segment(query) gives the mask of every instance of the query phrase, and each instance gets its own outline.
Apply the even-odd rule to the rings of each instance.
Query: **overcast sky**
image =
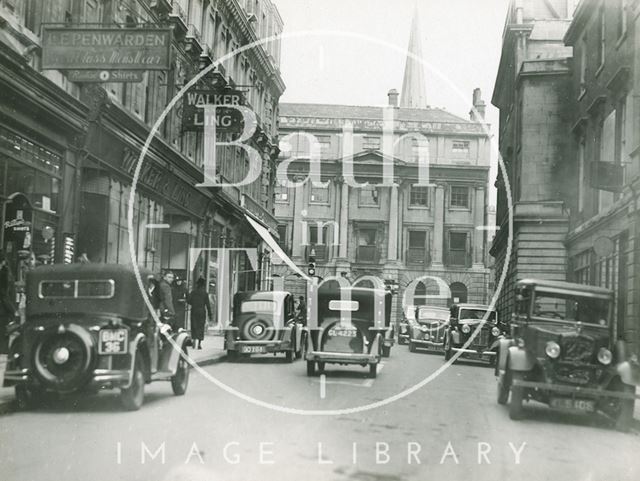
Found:
[[[333,103],[355,105],[384,105],[387,101],[386,93],[392,88],[401,89],[412,14],[416,0],[274,0],[284,21],[286,33],[311,30],[334,30],[355,33],[373,38],[390,46],[363,39],[318,35],[283,39],[281,71],[287,87],[281,102]],[[508,0],[418,0],[423,55],[426,62],[427,98],[429,105],[442,108],[468,119],[473,88],[480,87],[487,106],[487,119],[493,125],[492,132],[497,135],[497,111],[490,102],[500,56],[501,40]]]

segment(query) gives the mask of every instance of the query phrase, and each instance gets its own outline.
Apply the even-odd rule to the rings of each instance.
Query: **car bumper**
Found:
[[[131,377],[131,372],[127,370],[94,369],[86,382],[69,391],[78,391],[85,390],[87,387],[92,388],[115,388],[125,386],[129,384]],[[36,385],[48,391],[56,391],[55,386],[44,384],[34,379],[27,368],[22,370],[6,371],[4,376],[3,387],[8,387],[20,384],[27,384]]]
[[[640,398],[640,394],[611,391],[599,388],[591,388],[576,386],[571,386],[559,384],[552,384],[541,382],[526,381],[515,379],[513,381],[513,385],[536,390],[552,392],[562,394],[578,395],[583,397],[602,398],[631,399],[636,399]]]
[[[462,357],[468,358],[485,359],[492,359],[498,354],[494,351],[487,349],[480,349],[482,350],[474,349],[467,349],[456,347],[452,347],[451,350],[453,352],[460,352]]]
[[[414,344],[425,348],[434,349],[439,349],[439,350],[443,349],[444,343],[445,342],[440,342],[431,340],[417,339],[413,338],[409,338],[409,341]]]
[[[273,341],[274,340],[266,341],[247,341],[227,340],[226,347],[227,351],[235,351],[242,352],[244,348],[255,347],[263,349],[265,353],[270,353],[288,351],[292,350],[293,348],[291,341],[285,341],[281,340]]]
[[[355,364],[359,365],[376,364],[380,362],[380,356],[369,354],[330,352],[318,351],[307,352],[305,359],[309,361],[321,362],[339,364]]]

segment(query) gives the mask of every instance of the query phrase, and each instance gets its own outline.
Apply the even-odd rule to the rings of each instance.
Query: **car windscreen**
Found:
[[[535,297],[532,313],[532,317],[544,318],[554,320],[569,321],[606,326],[608,325],[609,307],[609,300],[605,299],[555,293],[549,293],[537,291]]]
[[[487,309],[473,308],[464,308],[460,309],[459,318],[461,320],[483,320],[487,322],[496,322],[496,311],[488,311]]]
[[[449,312],[445,310],[419,308],[417,314],[418,320],[441,320],[446,321],[449,317]]]
[[[252,313],[254,312],[259,313],[273,314],[276,310],[276,302],[269,300],[249,300],[242,303],[240,307],[240,313]]]

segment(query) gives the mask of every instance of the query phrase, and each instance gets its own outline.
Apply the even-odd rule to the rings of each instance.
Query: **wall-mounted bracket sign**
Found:
[[[130,70],[68,70],[66,73],[68,81],[77,82],[97,83],[106,82],[116,82],[137,83],[142,81],[144,73],[143,71]]]
[[[207,89],[191,89],[183,96],[182,117],[182,127],[183,131],[203,131],[205,125],[209,125],[209,122],[216,122],[216,130],[228,132],[242,132],[243,126],[243,117],[241,111],[232,106],[241,106],[245,104],[244,94],[242,91],[226,88],[213,90]],[[216,109],[215,114],[215,119],[206,119],[203,106],[208,105],[225,106]]]
[[[42,69],[77,70],[170,70],[170,54],[172,31],[167,28],[98,28],[50,26],[44,25],[42,39]]]

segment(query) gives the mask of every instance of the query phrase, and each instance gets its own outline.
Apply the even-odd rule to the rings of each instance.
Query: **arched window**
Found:
[[[459,303],[467,303],[467,287],[462,283],[458,282],[454,282],[450,284],[451,296],[450,304]]]

